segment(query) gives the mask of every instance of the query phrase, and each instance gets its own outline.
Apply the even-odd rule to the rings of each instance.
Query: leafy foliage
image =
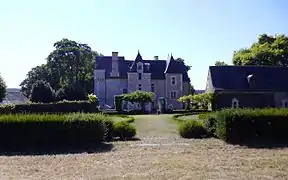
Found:
[[[253,45],[249,48],[243,48],[239,50],[234,52],[233,59],[233,64],[236,65],[259,65],[280,66],[288,66],[288,37],[284,35],[280,35],[270,36],[266,34],[262,34],[258,36],[258,41],[252,44]]]
[[[114,137],[120,137],[120,139],[125,139],[134,137],[136,135],[136,131],[135,127],[126,121],[121,121],[114,123],[113,128]]]
[[[227,64],[223,61],[216,61],[215,64],[215,66],[224,66],[229,65]]]
[[[232,143],[246,143],[247,141],[269,139],[270,140],[285,140],[287,143],[288,131],[288,109],[276,109],[270,108],[272,109],[228,109],[220,111],[215,114],[216,124],[216,135],[221,139],[227,142]]]
[[[99,114],[87,114],[78,113],[74,114],[28,114],[0,115],[0,138],[1,148],[14,148],[18,150],[22,148],[28,148],[33,147],[40,148],[47,147],[49,148],[73,146],[79,146],[87,144],[96,144],[104,140],[105,132],[105,126],[104,121],[108,120],[110,117]],[[20,134],[15,136],[15,133]]]
[[[130,102],[136,103],[135,102],[140,104],[141,106],[142,111],[145,111],[145,107],[147,103],[152,102],[153,102],[155,98],[155,94],[151,92],[144,91],[140,91],[138,90],[127,94],[123,94],[123,100]]]
[[[52,103],[38,103],[24,104],[8,105],[4,105],[0,106],[0,114],[4,114],[27,113],[61,113],[82,112],[90,112],[90,113],[99,111],[97,103],[92,103],[88,101],[58,101],[60,102]]]
[[[181,137],[186,138],[202,138],[207,136],[207,132],[204,127],[202,123],[200,121],[192,120],[184,120],[186,121],[182,121],[179,124],[178,130]]]
[[[188,103],[196,102],[197,103],[205,110],[207,110],[209,105],[212,101],[214,97],[214,94],[212,93],[203,93],[201,94],[189,95],[180,97],[178,100],[179,102]]]
[[[39,80],[40,81],[36,81],[32,88],[32,93],[30,99],[32,102],[36,102],[49,103],[54,101],[54,91],[51,87],[50,84],[45,81]]]
[[[90,102],[94,103],[98,103],[98,99],[97,96],[91,93],[92,94],[88,94],[88,98]]]
[[[6,87],[7,89],[6,84],[4,80],[0,74],[0,101],[1,103],[4,98],[5,98],[6,94]]]
[[[62,101],[66,99],[67,97],[64,89],[62,88],[60,88],[60,89],[56,91],[55,95],[56,101]]]
[[[93,92],[93,71],[95,63],[95,58],[98,53],[92,50],[87,44],[83,44],[67,39],[62,39],[54,44],[55,49],[48,55],[47,59],[47,63],[36,67],[29,71],[26,78],[20,84],[22,93],[27,97],[31,96],[32,85],[38,80],[43,80],[49,82],[52,88],[57,91],[62,87],[66,93],[68,100],[82,100],[86,98],[88,94]]]

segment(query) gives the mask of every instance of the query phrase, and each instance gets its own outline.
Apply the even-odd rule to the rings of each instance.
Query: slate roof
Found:
[[[135,59],[136,60],[127,60],[122,56],[118,56],[119,66],[119,74],[120,78],[127,78],[127,73],[130,72],[136,72],[136,68],[137,62],[143,62],[144,73],[145,72],[150,72],[151,74],[151,78],[154,79],[165,79],[165,72],[168,73],[179,73],[183,75],[183,81],[186,82],[190,82],[190,81],[186,68],[185,64],[182,62],[173,60],[143,60],[142,57],[138,51],[138,53]],[[106,77],[109,77],[112,70],[112,56],[97,56],[96,58],[96,62],[95,69],[102,69],[106,70]]]
[[[6,91],[6,95],[2,102],[0,102],[0,104],[14,104],[25,103],[29,100],[20,92],[20,89],[14,88],[7,88]]]
[[[209,68],[212,85],[216,90],[246,90],[275,91],[281,92],[288,91],[288,67],[268,66],[210,66]],[[249,86],[247,77],[252,74],[253,82],[253,86]]]

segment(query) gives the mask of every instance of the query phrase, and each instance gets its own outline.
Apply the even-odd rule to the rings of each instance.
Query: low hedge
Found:
[[[199,121],[193,120],[186,120],[179,123],[179,125],[178,130],[181,137],[186,138],[203,138],[207,137],[207,132],[203,125],[203,123]]]
[[[136,134],[136,128],[127,121],[118,121],[120,122],[115,122],[113,125],[113,135],[114,137],[118,137],[123,140],[124,140],[134,137]]]
[[[99,111],[97,104],[98,103],[93,103],[89,101],[60,101],[62,102],[52,103],[38,103],[24,104],[8,105],[4,105],[0,106],[0,114],[7,114],[14,113],[12,114],[19,113],[64,113],[79,112],[94,113]]]
[[[274,140],[288,140],[288,109],[280,109],[272,108],[270,109],[228,109],[217,112],[215,117],[216,123],[215,122],[216,131],[216,135],[221,139],[227,142],[234,143],[244,143],[248,141],[259,140]]]
[[[38,148],[47,147],[51,148],[56,147],[78,146],[84,144],[96,144],[106,139],[105,138],[106,127],[104,122],[110,119],[110,117],[99,114],[94,114],[75,113],[71,114],[18,114],[0,115],[0,140],[1,148],[10,147],[18,149],[19,148],[36,147]]]
[[[46,148],[71,147],[76,146],[97,144],[103,141],[111,140],[117,137],[121,139],[125,139],[133,137],[136,135],[136,128],[129,123],[134,122],[134,117],[128,117],[124,120],[119,122],[115,121],[115,117],[97,113],[70,113],[68,114],[8,114],[0,116],[0,148],[6,148],[23,149],[32,147],[39,148]]]

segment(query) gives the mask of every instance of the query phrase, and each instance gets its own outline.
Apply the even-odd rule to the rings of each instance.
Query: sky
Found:
[[[116,51],[127,60],[134,60],[139,49],[143,59],[152,59],[155,55],[164,60],[168,58],[168,53],[172,53],[175,58],[180,57],[184,59],[186,64],[192,66],[189,75],[192,83],[196,89],[205,89],[208,67],[220,60],[232,65],[233,51],[249,46],[256,41],[259,34],[266,33],[270,35],[281,34],[288,34],[288,27],[287,23],[288,15],[288,1],[282,0],[81,0],[51,0],[47,1],[29,0],[2,0],[0,8],[0,73],[10,88],[17,88],[31,68],[44,63],[46,58],[53,49],[53,44],[61,39],[66,38],[90,45],[92,49],[105,55],[111,55],[112,51]]]

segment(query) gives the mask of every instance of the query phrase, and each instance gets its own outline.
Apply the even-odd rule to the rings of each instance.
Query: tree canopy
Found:
[[[155,98],[155,94],[151,92],[144,91],[140,91],[138,90],[127,94],[123,94],[123,100],[130,102],[135,102],[140,104],[141,105],[141,109],[144,110],[145,110],[145,105],[150,102],[153,102]]]
[[[2,102],[6,95],[6,87],[7,89],[6,84],[4,80],[1,75],[0,73],[0,102]]]
[[[224,66],[229,65],[227,64],[223,61],[216,61],[215,64],[215,66]]]
[[[87,44],[83,44],[67,39],[63,39],[54,43],[54,50],[48,55],[47,59],[47,63],[35,67],[30,70],[27,75],[25,79],[20,83],[21,90],[26,97],[30,97],[33,84],[38,80],[47,81],[56,92],[61,88],[64,89],[68,100],[78,100],[83,98],[87,98],[87,94],[93,92],[93,72],[96,56],[98,53],[92,50]]]
[[[233,59],[233,61],[232,59],[234,65],[259,65],[280,66],[287,66],[288,64],[288,37],[282,34],[283,35],[278,35],[270,36],[266,34],[262,34],[258,36],[258,41],[252,44],[250,48],[243,48],[239,50],[234,52]]]

